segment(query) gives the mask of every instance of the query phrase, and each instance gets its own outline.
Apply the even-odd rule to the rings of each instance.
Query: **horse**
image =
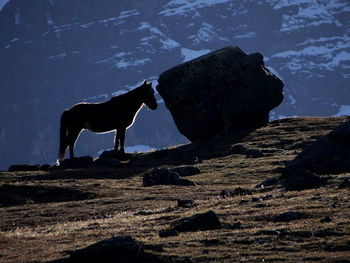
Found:
[[[105,133],[115,130],[114,145],[114,150],[117,152],[120,144],[119,152],[124,154],[125,150],[124,146],[126,129],[132,125],[138,113],[144,105],[151,110],[156,110],[158,105],[154,93],[152,86],[152,82],[148,83],[145,79],[140,86],[123,94],[113,97],[108,101],[97,103],[91,103],[83,102],[76,104],[69,109],[65,110],[61,116],[60,123],[60,141],[58,159],[58,163],[63,162],[66,150],[69,146],[70,154],[70,158],[74,159],[74,146],[82,130],[86,129],[96,133]]]

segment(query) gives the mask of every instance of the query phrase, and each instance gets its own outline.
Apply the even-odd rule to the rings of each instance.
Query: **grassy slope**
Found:
[[[44,172],[0,172],[0,262],[44,262],[68,256],[69,251],[75,250],[112,236],[129,234],[147,244],[163,244],[164,252],[152,252],[181,258],[188,257],[194,262],[205,262],[260,261],[273,262],[286,261],[295,262],[304,261],[345,262],[350,259],[350,220],[349,189],[337,189],[341,179],[350,176],[346,174],[335,175],[328,186],[302,191],[286,191],[279,186],[260,189],[254,187],[267,178],[278,177],[286,162],[290,161],[306,146],[319,137],[326,134],[347,118],[298,118],[275,121],[266,127],[228,139],[200,146],[186,145],[167,149],[160,152],[133,155],[119,168],[97,168]],[[231,225],[239,221],[242,228],[233,230],[228,228],[218,230],[183,233],[176,237],[159,238],[158,231],[169,227],[170,221],[214,209],[222,222]],[[201,161],[194,165],[201,169],[201,173],[187,178],[199,183],[196,187],[162,186],[142,187],[142,175],[157,166],[171,167],[191,162],[197,159]],[[230,148],[237,143],[242,143],[249,149],[259,149],[266,155],[261,158],[248,158],[241,154],[230,154]],[[287,211],[305,212],[305,218],[289,222],[274,222],[273,217]],[[221,190],[241,187],[251,190],[253,194],[223,199],[219,197]],[[177,208],[177,199],[194,199],[194,205],[188,208]],[[326,223],[319,223],[328,215],[333,221]]]

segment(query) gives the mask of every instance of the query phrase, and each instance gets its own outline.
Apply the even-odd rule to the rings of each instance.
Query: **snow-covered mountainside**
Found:
[[[211,51],[230,45],[240,46],[246,53],[261,52],[264,56],[266,65],[285,82],[285,101],[271,114],[271,118],[300,115],[327,115],[350,114],[350,2],[346,0],[234,0],[156,0],[146,1],[138,0],[124,1],[102,0],[98,1],[74,0],[11,0],[0,2],[0,77],[1,81],[0,112],[0,168],[4,169],[12,162],[53,162],[56,158],[58,147],[58,134],[60,114],[67,108],[80,101],[102,101],[138,85],[143,79],[152,80],[155,88],[157,77],[164,71],[176,65]],[[144,145],[158,148],[186,141],[177,131],[170,115],[158,95],[160,106],[156,112],[143,109],[127,134],[126,145]],[[113,146],[113,134],[100,135],[84,132],[76,143],[77,155],[94,154],[99,150]]]

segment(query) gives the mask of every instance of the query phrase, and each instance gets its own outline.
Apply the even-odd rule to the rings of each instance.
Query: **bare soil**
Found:
[[[350,173],[334,175],[327,185],[314,189],[299,191],[286,191],[281,185],[255,188],[258,184],[269,178],[278,178],[286,164],[312,142],[325,135],[349,118],[309,118],[305,117],[279,120],[259,129],[201,145],[188,144],[148,153],[131,154],[116,168],[98,167],[49,171],[13,172],[0,172],[0,262],[47,262],[68,257],[71,252],[112,236],[130,235],[147,245],[163,245],[163,251],[150,251],[150,253],[175,261],[208,262],[350,262],[350,188],[338,189],[340,183],[350,177]],[[190,164],[200,168],[201,173],[186,178],[196,182],[197,186],[161,186],[142,187],[142,176],[156,167],[175,167]],[[171,221],[213,209],[225,227],[217,230],[189,232],[164,238],[159,237],[159,231],[169,228]],[[260,150],[265,156],[258,158],[247,158],[245,154],[234,154],[231,150],[235,144],[243,144],[246,148]],[[220,194],[223,189],[234,189],[238,187],[250,190],[251,194],[222,198]],[[285,212],[299,212],[303,214],[302,218],[286,222],[276,222],[275,217]],[[183,208],[177,206],[177,199],[192,199],[194,204]],[[240,227],[231,227],[239,221]]]

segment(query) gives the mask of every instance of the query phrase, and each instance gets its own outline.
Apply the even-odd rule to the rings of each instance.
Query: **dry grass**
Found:
[[[254,188],[257,184],[268,178],[279,176],[282,167],[318,137],[326,134],[347,118],[297,118],[273,122],[267,127],[222,141],[200,146],[187,145],[158,152],[134,155],[129,162],[119,168],[99,168],[44,172],[0,172],[0,262],[44,262],[67,257],[69,252],[112,236],[131,234],[136,239],[147,244],[162,244],[165,251],[152,253],[182,259],[187,258],[194,262],[302,262],[350,262],[350,216],[349,189],[338,189],[339,182],[350,174],[334,175],[330,184],[316,189],[301,191],[286,191],[281,187]],[[189,178],[199,184],[195,187],[163,186],[142,187],[142,175],[157,166],[178,166],[196,159],[202,160],[194,165],[201,169],[201,173]],[[210,210],[215,211],[226,227],[241,222],[241,229],[225,228],[218,230],[183,233],[175,237],[159,238],[158,232],[169,227],[170,221]],[[260,149],[265,156],[261,158],[248,158],[241,154],[230,154],[229,150],[235,143],[243,143],[248,149]],[[251,190],[253,194],[223,199],[219,197],[221,190],[239,187]],[[275,222],[273,217],[287,211],[304,212],[304,218],[288,222]],[[194,205],[187,208],[177,207],[177,199],[194,199]],[[327,223],[319,223],[326,215],[333,220]]]

